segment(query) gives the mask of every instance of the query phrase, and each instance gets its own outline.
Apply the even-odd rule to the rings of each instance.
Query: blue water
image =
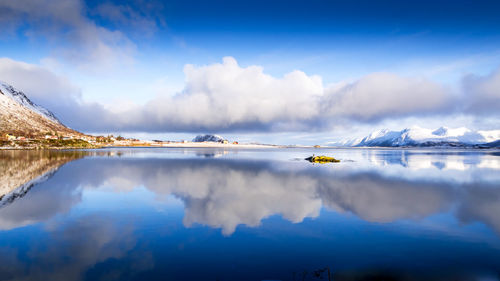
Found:
[[[138,148],[83,151],[26,152],[0,151],[0,173],[5,191],[0,200],[0,280],[330,280],[500,280],[500,152],[487,150],[303,149],[275,149],[247,150]],[[343,162],[327,164],[312,164],[302,159],[314,153],[334,156]],[[21,194],[17,186],[22,182],[33,183]]]

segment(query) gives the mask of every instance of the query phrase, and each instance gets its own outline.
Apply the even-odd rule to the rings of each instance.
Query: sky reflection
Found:
[[[214,247],[230,247],[232,240],[241,251],[237,254],[262,254],[261,239],[281,242],[284,250],[298,242],[297,251],[306,251],[302,257],[313,254],[300,246],[301,241],[313,247],[318,255],[312,261],[323,260],[320,246],[345,244],[356,248],[351,239],[366,239],[371,246],[386,244],[397,255],[409,247],[418,255],[422,255],[418,248],[435,247],[438,256],[446,256],[446,246],[464,256],[483,252],[482,262],[490,262],[491,255],[499,255],[500,243],[500,188],[498,178],[498,156],[487,152],[445,154],[424,152],[347,150],[334,152],[346,161],[336,165],[315,165],[295,159],[313,152],[305,150],[269,151],[224,151],[158,150],[154,157],[147,157],[149,150],[132,150],[85,152],[77,156],[60,157],[49,171],[37,170],[40,174],[27,176],[26,181],[51,173],[45,181],[36,183],[26,193],[0,206],[0,259],[17,256],[18,260],[10,260],[0,271],[14,278],[36,276],[47,267],[58,265],[61,269],[46,277],[52,280],[87,278],[109,274],[111,279],[127,279],[128,273],[122,270],[126,263],[132,263],[137,271],[158,270],[154,262],[162,255],[151,249],[152,244],[160,243],[159,249],[174,247],[171,254],[178,255],[193,243],[197,245],[192,254]],[[336,261],[346,267],[366,265],[379,267],[373,260],[360,258],[351,260],[352,264]],[[39,164],[43,156],[23,158],[25,170]],[[370,256],[379,250],[359,247],[358,253]],[[456,167],[457,163],[469,166],[456,177],[457,170],[443,167]],[[14,157],[1,157],[2,167],[8,167]],[[253,269],[271,273],[272,269],[252,263]],[[240,245],[242,240],[257,247],[255,252]],[[26,237],[42,237],[25,241],[18,238],[20,233]],[[206,240],[216,244],[198,247]],[[402,243],[399,248],[387,239]],[[400,266],[408,271],[408,264],[401,262]],[[175,244],[161,244],[164,238]],[[27,276],[25,271],[26,261],[30,264]],[[498,265],[494,263],[484,266],[491,269]],[[426,165],[438,161],[445,165]],[[114,273],[109,268],[122,268]],[[206,262],[203,255],[197,262]],[[215,276],[220,273],[214,264]],[[26,257],[25,246],[31,254]]]

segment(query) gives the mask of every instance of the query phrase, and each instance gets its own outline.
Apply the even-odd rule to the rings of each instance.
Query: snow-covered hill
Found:
[[[18,90],[6,83],[0,81],[0,133],[8,133],[20,135],[37,134],[42,134],[48,132],[56,132],[62,135],[69,134],[79,134],[79,133],[66,127],[48,110],[40,106],[33,103],[23,92]]]
[[[387,147],[416,146],[470,146],[488,144],[500,140],[500,130],[482,131],[475,131],[464,127],[454,128],[441,127],[437,129],[427,129],[415,126],[401,131],[392,131],[385,129],[373,132],[366,137],[338,142],[331,144],[341,146],[370,147],[370,146]]]
[[[206,134],[208,135],[199,135],[195,137],[192,141],[195,142],[223,142],[224,140],[224,138],[218,135],[212,135]]]
[[[56,118],[54,114],[48,110],[40,106],[35,104],[30,100],[27,97],[24,93],[5,83],[0,81],[0,90],[5,96],[10,98],[15,101],[19,104],[25,107],[54,122],[59,123],[61,122]]]

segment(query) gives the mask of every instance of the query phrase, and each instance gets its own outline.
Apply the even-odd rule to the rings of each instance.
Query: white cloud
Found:
[[[374,73],[366,76],[353,83],[346,85],[342,88],[331,91],[327,91],[322,103],[322,111],[335,117],[344,117],[365,121],[379,120],[389,117],[402,117],[407,116],[441,112],[448,109],[452,98],[449,92],[441,86],[428,80],[421,78],[409,78],[403,77],[390,73]]]
[[[459,109],[466,108],[471,117],[486,114],[493,116],[499,100],[495,86],[500,79],[499,71],[487,77],[466,77],[463,98],[434,82],[422,78],[404,77],[389,73],[375,73],[367,75],[352,83],[339,82],[334,86],[324,86],[320,76],[310,75],[300,71],[293,71],[281,77],[274,77],[265,73],[262,67],[253,65],[242,68],[233,57],[224,57],[223,62],[204,66],[186,65],[184,69],[186,79],[183,90],[176,94],[164,93],[142,104],[122,103],[119,107],[85,102],[80,96],[80,89],[67,79],[38,66],[0,58],[0,79],[22,90],[35,101],[53,111],[66,124],[76,129],[93,132],[198,132],[202,131],[221,132],[264,132],[323,131],[336,127],[357,124],[372,124],[382,121],[414,118],[456,116],[460,114]]]
[[[276,125],[281,122],[300,122],[314,118],[317,114],[318,101],[323,93],[322,82],[320,76],[309,76],[302,72],[296,71],[287,74],[282,78],[276,78],[264,73],[262,68],[258,66],[240,67],[234,58],[226,57],[221,64],[198,67],[187,65],[184,70],[186,77],[186,84],[184,90],[174,97],[164,96],[151,101],[143,108],[145,117],[161,126],[185,128],[196,127],[211,129],[224,129],[236,127],[253,126],[263,127]]]
[[[464,99],[465,99],[464,103],[465,111],[480,115],[485,115],[494,114],[499,115],[500,109],[500,68],[488,75],[484,76],[469,75],[463,78]]]
[[[47,41],[57,46],[50,55],[51,58],[61,59],[88,72],[102,72],[116,66],[133,64],[136,51],[136,45],[129,37],[124,30],[118,28],[112,29],[100,25],[88,15],[92,12],[81,0],[68,0],[56,1],[44,0],[40,1],[30,0],[11,1],[7,0],[0,0],[0,24],[6,25],[7,34],[13,36],[16,30],[23,31],[22,35],[32,39]],[[118,21],[121,27],[142,29],[141,34],[146,34],[146,30],[156,31],[156,21],[148,18],[148,15],[140,14],[127,6],[117,6],[107,3],[98,7],[96,14],[111,21]]]
[[[55,100],[78,99],[82,96],[81,95],[79,87],[75,85],[67,78],[56,74],[42,67],[32,64],[17,61],[7,58],[0,58],[0,80],[4,81],[11,84],[15,87],[19,87],[28,94],[29,98],[38,101],[49,102],[49,100]]]
[[[101,104],[85,102],[82,98],[80,88],[65,77],[54,73],[42,67],[35,65],[16,61],[6,58],[0,58],[0,81],[3,81],[22,91],[34,102],[45,107],[54,113],[65,124],[75,129],[84,130],[87,128],[99,128],[104,129],[107,127],[99,127],[100,125],[109,126],[112,119],[112,114],[106,110]],[[92,120],[102,120],[102,123],[97,123]]]
[[[446,111],[452,106],[450,93],[437,84],[424,79],[406,78],[386,73],[375,73],[362,78],[356,82],[340,87],[324,87],[320,76],[308,75],[300,71],[293,71],[280,78],[273,77],[264,73],[262,68],[258,66],[240,67],[234,58],[226,57],[221,64],[197,67],[190,65],[185,66],[186,85],[183,91],[176,96],[160,97],[147,104],[141,117],[148,119],[152,126],[162,129],[191,130],[188,128],[211,130],[229,130],[233,129],[246,130],[306,130],[317,129],[323,126],[329,127],[340,119],[369,122],[391,117],[401,117]],[[147,120],[140,120],[142,124]]]

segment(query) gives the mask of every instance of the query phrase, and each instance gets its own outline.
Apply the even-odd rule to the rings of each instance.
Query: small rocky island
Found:
[[[321,164],[330,163],[337,163],[341,161],[333,157],[325,156],[316,156],[313,154],[314,155],[304,159],[312,163],[317,163]]]

